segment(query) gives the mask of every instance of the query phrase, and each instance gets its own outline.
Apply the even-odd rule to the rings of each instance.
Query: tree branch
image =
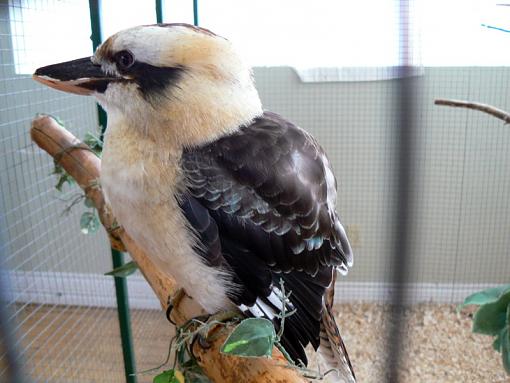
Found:
[[[434,103],[436,105],[441,105],[454,107],[458,107],[476,110],[489,114],[499,119],[504,121],[506,124],[510,123],[510,113],[487,104],[459,100],[443,99],[436,99]]]
[[[117,246],[126,248],[159,299],[164,311],[167,307],[168,298],[174,294],[177,289],[175,281],[159,271],[148,255],[136,244],[122,228],[117,226],[114,218],[105,203],[103,195],[98,183],[100,172],[100,159],[94,154],[80,146],[81,142],[51,117],[43,115],[34,119],[30,133],[33,141],[55,159],[76,181],[85,192],[88,198],[93,199],[101,221]],[[214,382],[232,383],[245,382],[266,382],[271,383],[282,382],[303,383],[307,381],[296,370],[288,368],[287,362],[279,350],[274,347],[272,359],[258,358],[242,358],[224,355],[219,351],[224,339],[234,327],[230,326],[227,332],[211,343],[211,347],[206,349],[201,347],[198,342],[194,342],[193,350],[201,367],[210,379]],[[205,313],[192,298],[185,296],[172,311],[172,318],[177,325],[182,325],[193,318]]]

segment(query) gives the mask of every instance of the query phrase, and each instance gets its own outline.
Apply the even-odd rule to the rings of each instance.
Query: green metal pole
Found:
[[[129,308],[128,293],[126,278],[120,277],[114,277],[117,304],[117,308],[120,331],[125,373],[126,383],[137,383],[135,360]],[[92,32],[91,36],[94,52],[100,44],[102,40],[100,9],[100,0],[89,0],[91,27]],[[97,105],[98,111],[98,121],[101,127],[101,139],[103,139],[104,134],[107,124],[107,115],[100,105]],[[113,268],[118,268],[124,264],[124,254],[112,248],[111,252]]]
[[[100,10],[99,0],[89,0],[90,17],[91,25],[91,38],[93,46],[93,51],[95,51],[102,41],[101,23]],[[105,131],[107,123],[107,117],[106,113],[102,107],[97,103],[98,115],[98,121],[101,128],[101,132],[100,137],[103,141],[104,130]]]
[[[193,11],[194,21],[194,25],[197,26],[199,25],[198,10],[198,0],[193,0]]]
[[[137,381],[135,359],[130,316],[127,285],[125,277],[114,277],[117,305],[118,316],[120,329],[124,363],[125,377],[127,383],[136,383]],[[111,249],[113,267],[117,268],[124,265],[124,254],[114,249]]]
[[[155,0],[156,15],[156,19],[157,23],[162,23],[163,21],[163,13],[162,4],[162,0]]]

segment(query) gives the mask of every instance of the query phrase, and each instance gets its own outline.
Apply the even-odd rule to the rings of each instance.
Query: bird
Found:
[[[108,114],[102,155],[100,182],[106,201],[120,225],[151,258],[160,270],[175,279],[178,285],[210,314],[235,309],[250,317],[267,318],[279,329],[282,309],[293,313],[286,318],[281,343],[294,362],[307,366],[306,346],[310,344],[321,356],[327,367],[336,369],[337,381],[355,382],[356,378],[332,311],[332,306],[336,273],[346,274],[353,263],[352,249],[336,209],[337,183],[328,155],[311,134],[279,115],[263,109],[251,69],[230,41],[204,28],[186,24],[174,23],[138,26],[123,30],[111,36],[98,47],[93,56],[46,66],[36,70],[32,78],[55,89],[76,94],[94,96]]]

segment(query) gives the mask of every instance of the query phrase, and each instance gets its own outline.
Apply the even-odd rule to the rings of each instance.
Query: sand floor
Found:
[[[485,336],[471,333],[471,315],[469,311],[458,314],[454,305],[421,304],[414,307],[406,312],[407,324],[405,331],[406,335],[403,353],[405,360],[401,367],[402,382],[510,382],[510,378],[505,375],[501,362],[501,355],[492,349],[492,338]],[[337,318],[359,382],[381,382],[385,369],[384,326],[387,310],[384,305],[368,304],[350,304],[337,307],[339,313]]]
[[[27,349],[24,355],[27,370],[36,382],[123,382],[123,366],[116,312],[112,309],[47,306],[28,306],[19,311],[18,320],[21,325],[21,346]],[[406,357],[401,367],[402,382],[510,382],[503,370],[499,354],[492,349],[490,337],[471,334],[471,320],[469,311],[457,314],[454,305],[421,304],[413,307],[406,314],[408,321],[403,353]],[[359,382],[381,382],[385,371],[384,326],[387,310],[384,305],[361,303],[341,305],[336,307],[343,337],[350,354]],[[173,331],[161,312],[153,311],[133,310],[132,321],[137,368],[141,370],[157,366],[164,360]],[[152,382],[151,375],[141,375],[138,382]]]

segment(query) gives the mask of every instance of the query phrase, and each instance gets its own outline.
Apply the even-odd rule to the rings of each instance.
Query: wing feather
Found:
[[[352,263],[351,250],[344,230],[335,211],[336,195],[336,182],[324,151],[307,133],[273,113],[265,113],[251,124],[230,135],[200,147],[189,148],[184,151],[181,163],[188,189],[180,198],[181,211],[199,238],[199,253],[208,265],[224,269],[232,278],[231,285],[237,287],[228,292],[230,299],[249,315],[264,316],[274,321],[276,327],[281,326],[277,314],[281,309],[278,300],[280,279],[284,282],[285,289],[291,292],[287,309],[297,309],[295,314],[286,319],[282,343],[293,359],[307,364],[304,348],[310,343],[316,350],[321,343],[321,328],[324,318],[324,294],[331,281],[334,268],[345,271]]]
[[[267,232],[284,236],[296,256],[307,250],[320,249],[324,240],[329,240],[335,251],[330,254],[321,254],[312,258],[298,256],[293,259],[278,259],[276,267],[286,271],[291,267],[314,269],[323,264],[345,268],[352,264],[352,254],[347,238],[335,210],[336,193],[335,185],[327,185],[332,171],[324,151],[309,134],[275,114],[267,112],[250,125],[242,128],[237,132],[201,147],[185,150],[182,159],[182,166],[186,176],[190,192],[195,198],[201,198],[207,207],[214,210],[222,210],[249,220]]]

